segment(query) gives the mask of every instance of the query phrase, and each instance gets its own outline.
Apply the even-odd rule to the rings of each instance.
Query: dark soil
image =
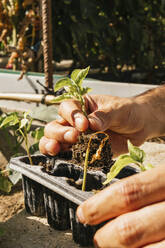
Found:
[[[36,161],[33,161],[34,164],[43,166],[43,171],[44,171],[50,174],[54,174],[54,172],[57,176],[57,170],[59,170],[59,165],[55,166],[56,161],[58,160],[65,161],[64,168],[67,162],[70,171],[74,165],[76,165],[83,169],[85,160],[86,152],[88,147],[89,146],[88,169],[88,171],[101,171],[106,174],[109,172],[110,168],[113,164],[115,162],[112,158],[111,146],[109,140],[109,138],[107,134],[103,132],[99,132],[93,133],[89,131],[85,133],[81,133],[81,134],[77,143],[72,146],[71,150],[62,152],[60,152],[57,156],[53,157],[46,157],[41,161],[37,159]],[[148,140],[149,142],[160,143],[165,143],[165,137],[158,137],[160,138],[156,138]],[[90,139],[90,145],[89,145],[88,145],[89,141]],[[62,168],[61,165],[60,163],[60,168]],[[82,176],[81,174],[81,178],[82,180]],[[77,179],[75,181],[79,179],[77,177]],[[67,171],[66,174],[68,173]]]
[[[83,167],[84,165],[85,157],[87,149],[89,148],[89,150],[88,165],[89,169],[96,170],[102,169],[104,168],[109,170],[110,167],[113,163],[112,158],[111,145],[110,147],[109,137],[106,133],[102,132],[99,132],[93,133],[89,131],[81,134],[77,143],[72,146],[72,156],[73,162]]]
[[[89,131],[85,133],[81,133],[81,134],[77,143],[72,145],[71,151],[66,152],[62,152],[53,158],[49,156],[45,163],[39,164],[43,166],[45,171],[49,173],[53,171],[54,165],[56,159],[65,159],[69,164],[73,164],[77,165],[81,167],[84,167],[85,158],[87,149],[89,149],[88,164],[88,169],[91,170],[96,171],[100,170],[104,172],[105,173],[107,173],[114,162],[112,159],[112,155],[111,148],[109,140],[109,136],[105,133],[103,132],[99,132],[93,133]]]
[[[87,151],[89,152],[88,159],[88,169],[87,167],[88,172],[97,173],[102,172],[106,174],[110,169],[114,162],[112,159],[111,145],[110,147],[109,137],[106,133],[102,132],[98,132],[94,133],[90,131],[81,134],[77,143],[73,145],[70,151],[66,152],[60,152],[57,156],[53,157],[48,157],[38,164],[44,168],[42,170],[47,173],[51,175],[66,177],[69,184],[76,187],[80,189],[83,181],[83,168],[85,163],[85,159]],[[99,189],[103,186],[100,178],[98,175],[93,175],[87,172],[87,180],[86,191],[93,189]],[[37,164],[37,161],[33,161],[33,163]],[[95,187],[93,188],[93,184]]]

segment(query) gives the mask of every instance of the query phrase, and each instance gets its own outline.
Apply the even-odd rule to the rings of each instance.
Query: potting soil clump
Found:
[[[109,171],[109,169],[113,163],[112,156],[111,148],[108,134],[101,132],[92,133],[88,131],[89,132],[83,133],[82,132],[77,143],[72,146],[72,158],[75,163],[78,164],[83,167],[84,165],[85,158],[87,149],[89,149],[88,164],[88,168],[93,170],[97,170],[100,169],[106,171],[104,172]]]
[[[108,173],[110,169],[114,162],[112,159],[112,155],[110,141],[108,134],[101,132],[92,133],[91,131],[86,131],[88,132],[81,133],[78,140],[76,144],[73,144],[71,150],[67,151],[62,151],[57,155],[53,157],[49,156],[46,157],[46,161],[41,164],[40,162],[40,164],[45,172],[56,175],[57,176],[59,172],[61,176],[63,172],[64,174],[65,175],[62,175],[67,177],[63,171],[64,171],[64,166],[66,171],[66,164],[68,168],[68,170],[72,170],[73,165],[77,165],[79,167],[83,169],[87,150],[89,151],[88,160],[88,170],[97,171],[101,171],[105,173]]]

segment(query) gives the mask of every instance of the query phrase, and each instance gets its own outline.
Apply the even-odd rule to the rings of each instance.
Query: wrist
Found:
[[[146,133],[147,138],[150,138],[157,137],[165,135],[165,85],[155,88],[135,97],[135,100],[139,105],[143,114],[142,118],[144,118]]]

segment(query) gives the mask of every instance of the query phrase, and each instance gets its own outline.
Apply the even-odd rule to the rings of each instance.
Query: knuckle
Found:
[[[49,123],[45,125],[44,132],[45,137],[49,131],[50,127],[50,123]]]
[[[61,102],[59,106],[58,113],[60,115],[62,115],[63,111],[65,108],[65,104],[66,104],[64,100],[63,102]]]
[[[135,178],[132,180],[126,180],[121,183],[121,188],[120,186],[121,194],[123,199],[124,205],[125,207],[130,209],[136,205],[137,201],[140,199],[143,193],[143,185],[141,184]]]
[[[54,128],[56,121],[54,121],[47,123],[45,126],[44,131],[44,135],[47,136],[50,132],[50,131],[54,130]]]
[[[60,103],[58,110],[58,114],[63,117],[65,117],[66,113],[67,115],[69,110],[70,112],[69,108],[70,110],[70,105],[71,101],[74,101],[70,99],[69,100],[65,100]]]
[[[39,142],[39,149],[41,153],[45,153],[45,140],[44,139],[46,138],[42,137]]]
[[[138,227],[138,225],[126,216],[121,216],[123,217],[118,217],[117,230],[119,242],[122,246],[123,247],[134,247],[136,243],[138,243],[142,236],[142,232],[141,231]]]

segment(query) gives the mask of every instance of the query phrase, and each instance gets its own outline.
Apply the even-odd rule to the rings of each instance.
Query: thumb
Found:
[[[89,125],[91,130],[98,131],[104,131],[108,129],[109,127],[109,122],[108,113],[104,112],[106,111],[100,110],[96,110],[98,111],[95,111],[89,115],[88,114]]]

